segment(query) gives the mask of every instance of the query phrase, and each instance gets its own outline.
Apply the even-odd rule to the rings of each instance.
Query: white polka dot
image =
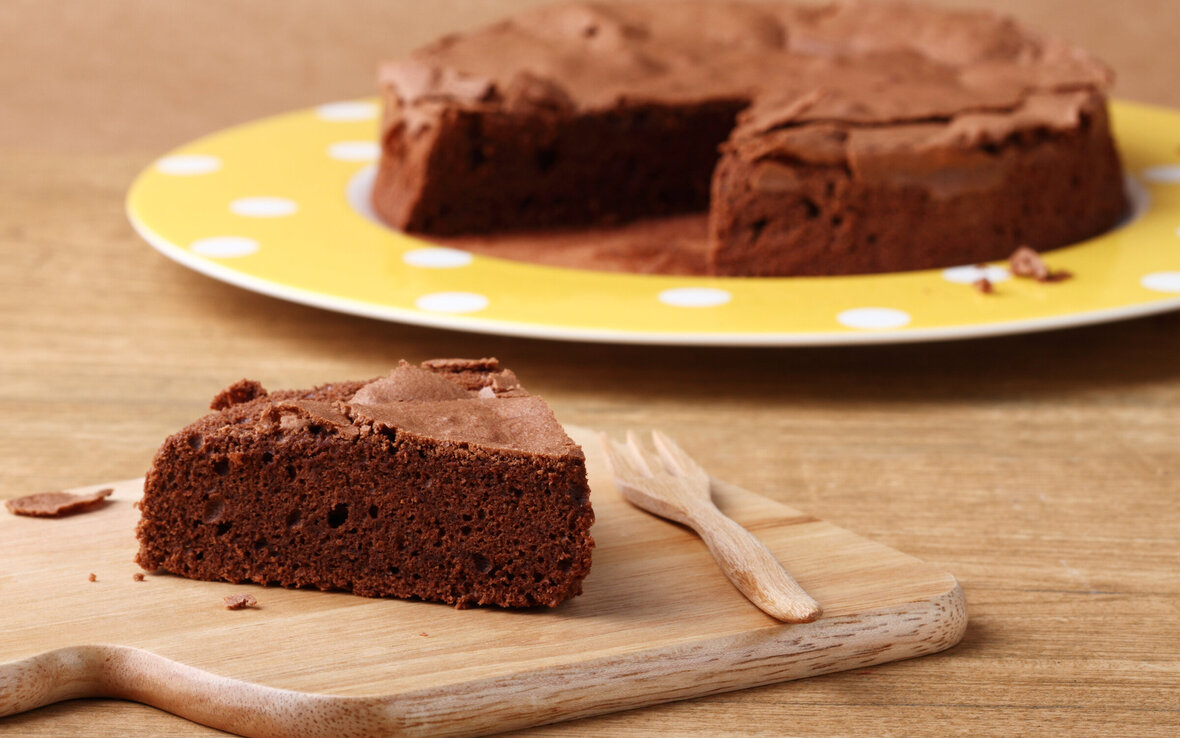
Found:
[[[1137,178],[1126,172],[1124,176],[1124,189],[1130,203],[1130,207],[1121,220],[1114,225],[1115,228],[1122,227],[1136,220],[1151,209],[1151,194],[1148,188]]]
[[[1142,286],[1153,291],[1169,293],[1180,293],[1180,272],[1171,271],[1169,272],[1158,272],[1146,275],[1140,280]]]
[[[473,257],[470,253],[456,249],[437,247],[412,249],[402,256],[404,263],[414,267],[443,269],[467,266],[473,261]]]
[[[659,300],[668,305],[679,307],[713,307],[723,305],[731,301],[732,295],[728,291],[715,288],[674,288],[665,290],[659,293]]]
[[[943,277],[948,281],[959,284],[973,284],[984,278],[993,283],[1003,282],[1011,277],[1007,269],[997,266],[985,266],[981,268],[974,265],[968,265],[945,269],[942,273]]]
[[[1145,169],[1142,174],[1145,179],[1150,182],[1164,184],[1180,184],[1180,165],[1160,165]]]
[[[217,157],[211,155],[197,154],[182,154],[163,157],[156,162],[155,166],[158,171],[164,174],[178,176],[188,176],[205,174],[220,170],[222,161]]]
[[[901,327],[909,323],[911,319],[908,313],[897,309],[876,307],[866,307],[847,310],[842,312],[837,315],[838,322],[850,328],[873,330],[888,329]]]
[[[367,162],[376,159],[380,153],[380,148],[376,141],[344,141],[331,144],[327,151],[330,157],[337,160],[351,162]]]
[[[465,292],[440,292],[422,296],[415,303],[419,309],[433,312],[452,313],[466,313],[479,311],[485,309],[489,303],[488,298],[480,294]]]
[[[247,256],[259,251],[259,243],[255,240],[250,238],[237,236],[219,236],[200,239],[191,243],[189,249],[200,255],[213,258],[231,258]]]
[[[360,168],[348,181],[345,192],[347,201],[352,210],[366,220],[383,228],[389,227],[378,217],[372,206],[371,196],[376,178],[377,165],[370,164]]]
[[[246,217],[266,218],[281,217],[292,215],[298,210],[297,204],[290,199],[279,197],[248,197],[236,199],[230,203],[230,210],[235,214]]]
[[[370,102],[350,101],[342,101],[320,105],[317,109],[317,115],[324,120],[334,122],[348,122],[370,120],[375,118],[379,112],[376,104]]]

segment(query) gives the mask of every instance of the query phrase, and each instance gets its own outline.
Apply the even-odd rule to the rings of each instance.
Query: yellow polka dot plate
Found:
[[[127,210],[134,227],[152,246],[179,263],[214,278],[278,298],[357,315],[451,329],[567,340],[700,345],[821,345],[941,340],[1044,330],[1140,316],[1180,308],[1180,112],[1121,102],[1111,105],[1116,136],[1136,209],[1121,226],[1102,236],[1055,251],[1046,258],[1052,268],[1068,270],[1075,278],[1051,284],[1012,278],[1003,264],[867,276],[750,279],[633,275],[542,266],[470,254],[392,231],[373,220],[366,204],[375,160],[378,107],[372,99],[331,103],[230,128],[187,144],[159,159],[137,177],[127,197]],[[985,275],[995,286],[994,294],[983,294],[971,285]]]

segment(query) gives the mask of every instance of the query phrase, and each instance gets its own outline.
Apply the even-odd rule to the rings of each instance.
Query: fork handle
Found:
[[[822,615],[822,607],[800,587],[769,550],[749,531],[725,515],[710,502],[692,506],[689,525],[700,535],[723,572],[735,587],[756,606],[778,620],[793,623],[813,622]]]

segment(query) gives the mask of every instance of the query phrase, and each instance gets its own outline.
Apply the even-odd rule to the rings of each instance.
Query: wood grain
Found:
[[[438,605],[187,580],[164,575],[133,580],[134,528],[142,480],[117,483],[113,502],[99,511],[52,521],[20,517],[0,517],[0,555],[12,569],[0,583],[0,598],[12,611],[6,624],[10,637],[0,650],[0,717],[72,698],[106,696],[143,702],[201,723],[249,736],[329,737],[349,734],[478,735],[856,668],[945,650],[959,641],[968,622],[962,591],[950,574],[778,503],[730,486],[718,487],[717,502],[728,515],[753,529],[827,607],[827,617],[804,625],[783,625],[761,613],[730,587],[693,534],[627,505],[612,483],[592,431],[570,429],[585,449],[597,521],[595,563],[582,595],[559,608],[518,612],[490,609],[458,611]],[[221,604],[225,594],[253,593],[260,607],[231,613]]]
[[[189,0],[107,0],[100,4],[10,0],[0,15],[0,204],[0,497],[140,476],[163,437],[199,415],[216,390],[245,375],[277,388],[382,374],[400,359],[496,354],[552,404],[561,420],[608,431],[667,429],[713,473],[957,573],[971,603],[971,622],[961,644],[947,654],[531,729],[529,736],[766,735],[1126,734],[1171,736],[1180,732],[1180,647],[1175,636],[1180,598],[1180,483],[1180,314],[1047,334],[935,345],[774,350],[575,345],[428,330],[330,314],[251,295],[188,272],[150,251],[127,227],[121,204],[131,178],[156,155],[199,134],[257,116],[369,93],[373,59],[523,6],[510,0],[440,0],[431,3]],[[995,6],[1089,47],[1112,64],[1119,78],[1116,95],[1179,108],[1180,4],[1170,0],[938,0],[937,4]],[[221,733],[134,702],[83,698],[0,720],[0,732],[24,736],[207,736]],[[6,615],[0,615],[0,644],[8,644]]]

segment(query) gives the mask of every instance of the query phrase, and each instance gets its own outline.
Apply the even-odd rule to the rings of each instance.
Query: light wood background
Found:
[[[160,257],[133,234],[122,213],[122,199],[133,175],[162,151],[221,126],[284,110],[370,93],[373,64],[447,31],[471,26],[529,3],[504,0],[369,1],[355,2],[188,0],[105,0],[101,3],[5,0],[0,27],[0,497],[140,475],[162,437],[201,414],[214,391],[245,375],[277,388],[379,374],[401,358],[497,355],[552,404],[563,421],[619,433],[626,428],[668,430],[714,474],[944,567],[960,577],[972,620],[961,646],[929,658],[538,729],[530,735],[905,734],[1177,734],[1180,720],[1180,314],[1032,336],[927,345],[825,349],[693,349],[565,344],[430,330],[330,314],[246,293],[192,273]],[[979,0],[1092,48],[1119,72],[1116,94],[1128,99],[1180,107],[1180,4],[1172,0]],[[0,732],[34,736],[208,735],[217,733],[138,704],[79,700],[0,721]]]

